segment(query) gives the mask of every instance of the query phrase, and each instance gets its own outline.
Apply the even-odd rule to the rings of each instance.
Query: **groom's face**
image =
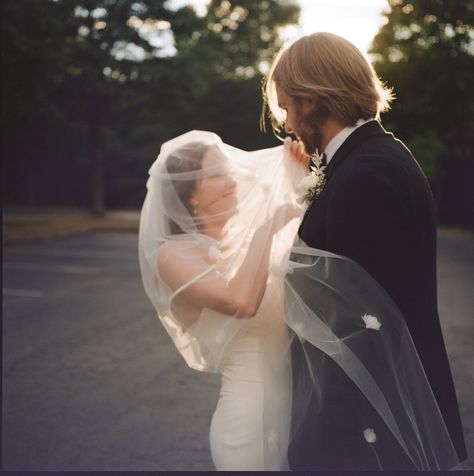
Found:
[[[288,94],[280,87],[276,83],[276,89],[279,107],[284,110],[286,114],[285,125],[285,132],[288,134],[294,133],[303,144],[307,153],[311,154],[320,149],[321,135],[318,125],[313,123],[310,131],[308,126],[305,127],[304,120],[306,117],[310,116],[314,109],[314,101],[307,98],[302,98],[298,100]]]
[[[277,84],[276,86],[279,108],[285,111],[285,132],[288,134],[294,133],[294,134],[298,135],[298,122],[297,105],[294,99],[289,95],[281,88]]]

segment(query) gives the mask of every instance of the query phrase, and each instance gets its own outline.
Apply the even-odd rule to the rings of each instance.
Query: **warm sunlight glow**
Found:
[[[170,0],[169,5],[171,8],[176,9],[182,8],[184,6],[190,5],[195,9],[197,16],[205,16],[209,2],[209,0]],[[224,4],[230,2],[223,1]]]
[[[284,30],[283,35],[286,40],[291,41],[300,36],[320,31],[325,31],[337,34],[349,40],[359,48],[366,58],[370,60],[368,52],[373,38],[384,23],[385,19],[380,13],[388,9],[388,0],[298,0],[301,7],[300,23],[299,27],[289,27]]]
[[[286,41],[292,41],[300,36],[319,31],[325,31],[334,33],[344,37],[353,43],[359,48],[366,58],[370,60],[368,52],[373,38],[384,23],[385,19],[382,15],[383,10],[388,10],[388,0],[297,0],[301,8],[300,26],[290,26],[282,30],[281,34]],[[171,0],[169,5],[176,9],[191,4],[200,17],[205,14],[209,0]],[[223,0],[221,9],[225,9],[229,1]]]

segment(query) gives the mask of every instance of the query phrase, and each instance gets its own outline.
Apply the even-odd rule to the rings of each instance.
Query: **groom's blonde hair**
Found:
[[[386,87],[377,76],[373,68],[354,45],[340,36],[324,32],[318,32],[301,38],[279,52],[272,65],[268,74],[263,83],[263,93],[264,103],[262,111],[261,123],[263,128],[267,106],[274,130],[279,131],[284,123],[284,112],[279,108],[276,90],[276,85],[297,102],[303,98],[313,98],[317,106],[317,115],[331,116],[347,126],[355,124],[358,119],[379,118],[381,112],[387,110],[393,97],[392,90]]]

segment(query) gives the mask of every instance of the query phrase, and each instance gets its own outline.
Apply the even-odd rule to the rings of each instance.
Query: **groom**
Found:
[[[467,458],[456,396],[437,311],[436,254],[436,220],[432,195],[424,174],[405,145],[383,129],[379,121],[379,113],[388,108],[391,96],[357,48],[343,38],[327,33],[316,33],[298,40],[276,58],[267,80],[266,99],[275,121],[284,124],[286,133],[295,133],[308,153],[323,153],[326,183],[319,197],[310,204],[299,229],[299,236],[307,245],[351,258],[372,275],[397,304],[405,319],[421,361],[460,460]],[[324,371],[325,407],[322,411],[315,402],[307,407],[303,426],[294,434],[288,453],[290,468],[296,470],[363,470],[378,469],[378,463],[361,435],[368,418],[377,418],[371,406],[332,360],[326,359]],[[389,442],[387,449],[379,455],[386,469],[414,469],[400,448]],[[292,349],[295,382],[302,366],[301,344],[296,339]],[[294,385],[294,405],[305,398]],[[389,438],[381,427],[381,438]],[[277,115],[286,110],[286,118]],[[313,347],[310,352],[319,352]]]

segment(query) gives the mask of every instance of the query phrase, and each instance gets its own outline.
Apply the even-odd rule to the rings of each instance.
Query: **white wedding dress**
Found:
[[[289,333],[274,299],[277,283],[274,277],[270,277],[265,295],[257,315],[247,321],[227,343],[220,365],[221,383],[220,396],[210,425],[210,446],[212,459],[217,470],[281,470],[288,469],[286,455],[288,444],[291,407],[291,374],[288,348],[289,342]],[[222,322],[231,318],[205,308],[197,324],[190,330],[201,343],[208,342],[209,348],[223,343],[227,340],[227,336],[222,335]]]

